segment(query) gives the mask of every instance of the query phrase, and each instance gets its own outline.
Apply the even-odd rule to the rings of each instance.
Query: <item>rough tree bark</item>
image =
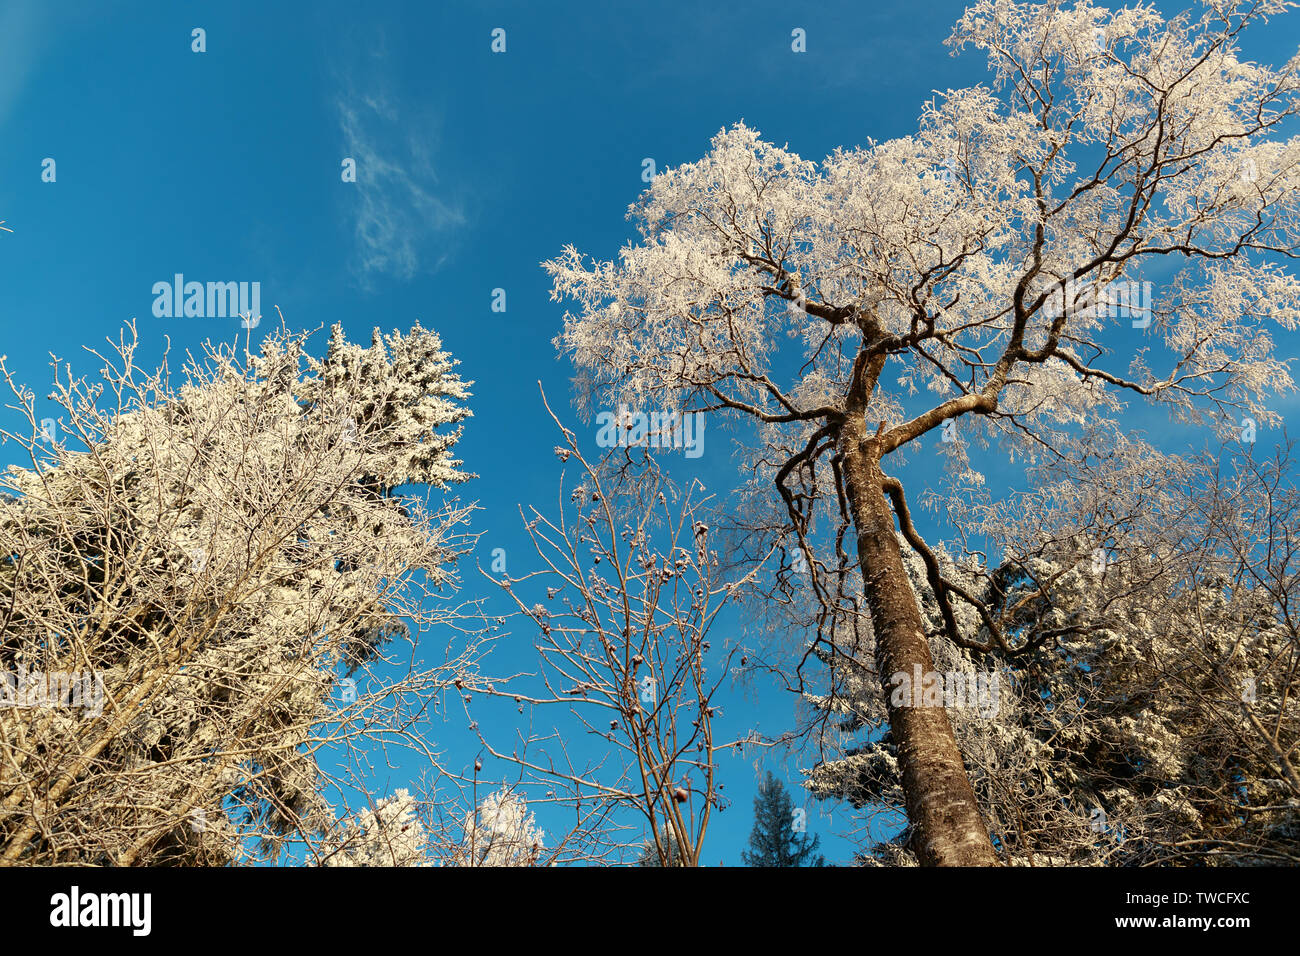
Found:
[[[838,436],[844,481],[857,537],[859,561],[876,642],[876,663],[884,686],[891,731],[901,769],[907,816],[915,834],[913,844],[921,865],[948,866],[995,866],[999,863],[982,817],[951,725],[944,707],[895,706],[892,701],[890,674],[912,673],[915,665],[925,674],[933,670],[933,662],[919,607],[905,573],[893,513],[886,499],[880,460],[887,449],[879,431],[869,437],[865,422],[866,397],[883,364],[883,356],[859,365],[859,371]]]

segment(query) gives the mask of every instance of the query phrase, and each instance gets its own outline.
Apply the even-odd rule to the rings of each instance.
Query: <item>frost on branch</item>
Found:
[[[834,697],[806,687],[808,655],[826,661],[831,683],[867,680],[849,671],[903,655],[921,660],[896,553],[925,555],[936,658],[944,640],[963,653],[1062,666],[1047,649],[1086,639],[1100,661],[1123,661],[1128,649],[1120,595],[1086,590],[1078,570],[1087,534],[971,562],[979,522],[996,508],[969,449],[996,447],[1012,463],[1092,470],[1107,454],[1131,463],[1135,406],[1186,423],[1277,422],[1276,401],[1295,387],[1272,334],[1300,324],[1300,282],[1288,266],[1300,253],[1300,55],[1276,68],[1244,60],[1242,34],[1294,4],[1216,2],[1167,20],[1152,6],[1113,11],[1087,2],[1034,4],[979,0],[958,21],[949,44],[986,53],[992,84],[940,92],[921,108],[914,133],[886,141],[869,140],[812,162],[741,123],[718,132],[702,159],[660,173],[630,211],[639,235],[607,260],[567,247],[547,264],[554,299],[570,304],[557,345],[578,366],[578,398],[587,408],[658,403],[737,419],[748,483],[728,556],[735,565],[778,561],[771,578],[751,590],[773,643],[787,653],[790,684],[821,702]],[[998,774],[966,770],[977,754],[1040,761],[1024,723],[996,740],[890,705],[891,726],[912,728],[888,758],[915,762],[905,802],[932,862],[989,863],[996,854],[972,795],[964,786],[993,787]],[[908,512],[902,456],[938,450],[954,482],[947,503],[969,502],[951,562],[912,527],[903,546],[890,535]],[[1123,801],[1110,768],[1080,773],[1072,789],[1106,803],[1112,823],[1131,813],[1133,832],[1163,800],[1169,821],[1231,813],[1202,794],[1163,792]],[[1017,843],[1000,831],[997,854],[1086,859],[1094,851],[1088,834],[1048,848],[1034,841],[1057,826],[1047,808],[1072,786],[1064,780],[1032,791],[1042,816]],[[1143,767],[1187,766],[1165,755],[1168,725],[1147,711],[1116,730],[1148,739]],[[1278,714],[1254,746],[1271,753],[1275,778],[1289,782],[1293,745]],[[1167,831],[1125,846],[1134,860],[1181,852]],[[1184,572],[1159,584],[1183,589],[1179,600],[1220,585]],[[1229,852],[1261,853],[1254,830]],[[1233,737],[1223,722],[1208,722],[1215,745]],[[1044,575],[1056,600],[1039,608]],[[1118,662],[1120,677],[1103,693],[1129,693]],[[1041,717],[1029,691],[1026,722]],[[1019,616],[1042,610],[1037,628]],[[877,795],[897,779],[881,773]]]
[[[167,365],[154,374],[136,367],[134,337],[117,342],[95,383],[75,378],[61,365],[55,387],[64,441],[51,445],[41,437],[34,395],[3,372],[17,398],[18,421],[4,433],[28,452],[30,465],[10,468],[0,480],[0,601],[8,609],[0,646],[0,671],[90,671],[102,676],[104,697],[99,713],[36,708],[0,710],[0,860],[42,864],[223,863],[278,856],[287,840],[323,841],[336,816],[323,795],[327,753],[379,734],[390,747],[414,746],[433,754],[412,732],[406,711],[433,702],[454,678],[474,685],[478,637],[446,642],[448,657],[424,672],[411,669],[409,643],[433,624],[456,628],[459,615],[445,603],[456,587],[454,561],[473,543],[463,534],[468,508],[421,494],[411,481],[441,489],[464,478],[452,453],[468,393],[435,335],[417,327],[408,335],[378,336],[368,350],[349,345],[336,328],[325,360],[309,357],[303,336],[272,333],[256,355],[212,345],[174,381]],[[367,781],[344,772],[344,780],[364,793]]]
[[[325,857],[325,865],[337,867],[394,866],[412,866],[427,865],[428,835],[418,815],[415,801],[407,790],[399,789],[390,797],[381,799],[371,808],[365,808],[352,819],[347,821],[341,834],[339,849]]]
[[[464,826],[464,833],[458,851],[453,858],[451,865],[472,866],[516,867],[537,865],[544,848],[544,832],[535,826],[534,815],[528,810],[523,798],[504,787],[485,798],[476,809],[467,814]]]

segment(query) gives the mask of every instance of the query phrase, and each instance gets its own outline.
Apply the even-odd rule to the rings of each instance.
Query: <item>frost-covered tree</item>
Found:
[[[760,784],[754,800],[755,821],[749,838],[747,850],[742,851],[742,860],[747,867],[816,867],[824,865],[824,859],[817,851],[821,837],[811,836],[797,826],[802,816],[797,816],[792,800],[783,783],[769,770]]]
[[[353,867],[384,866],[401,867],[429,865],[429,835],[418,813],[417,803],[407,789],[399,789],[390,797],[382,798],[353,817],[345,820],[336,837],[339,846],[330,852],[322,852],[324,866],[335,867]]]
[[[520,795],[504,787],[491,793],[465,814],[459,826],[447,826],[431,821],[425,807],[405,788],[345,819],[332,836],[332,845],[318,847],[319,856],[326,867],[405,867],[460,866],[517,867],[547,865],[551,860],[546,854],[545,833],[536,826],[534,816]]]
[[[520,795],[504,787],[490,794],[466,817],[463,836],[453,863],[462,866],[517,867],[537,865],[544,851],[545,833],[536,826],[534,816]]]
[[[1282,132],[1300,107],[1300,57],[1275,70],[1240,55],[1242,32],[1293,4],[1213,1],[1202,12],[1165,19],[1150,5],[1120,9],[980,0],[958,22],[948,43],[987,53],[992,85],[947,91],[925,106],[916,133],[808,161],[741,124],[717,134],[705,158],[659,174],[633,210],[641,236],[614,260],[589,262],[572,246],[546,265],[556,299],[576,302],[556,343],[580,368],[579,396],[588,409],[625,403],[717,413],[756,424],[747,462],[772,513],[758,528],[759,553],[784,540],[803,553],[811,589],[824,606],[815,637],[824,649],[862,630],[857,591],[872,629],[876,671],[884,675],[934,670],[925,621],[909,587],[895,521],[908,505],[891,463],[922,445],[946,450],[956,479],[968,488],[982,481],[963,455],[963,444],[996,442],[1011,460],[1077,459],[1098,441],[1112,441],[1126,401],[1146,402],[1184,420],[1275,422],[1267,399],[1292,383],[1268,327],[1295,328],[1300,317],[1300,282],[1279,264],[1300,252],[1300,143]],[[917,857],[926,864],[992,864],[998,859],[944,707],[895,705],[885,701]],[[948,581],[938,595],[949,640],[978,652],[1028,652],[1016,635],[988,626],[973,640],[953,628],[952,603],[990,612],[975,595]],[[1144,344],[1127,364],[1110,353],[1142,327]]]
[[[945,578],[980,596],[1000,627],[1035,646],[1025,655],[973,654],[943,637],[942,613],[923,561],[909,561],[909,578],[933,633],[938,667],[949,670],[995,669],[1001,689],[993,714],[948,708],[983,810],[1004,859],[1014,863],[1111,865],[1295,863],[1300,804],[1294,758],[1300,746],[1300,642],[1295,609],[1300,586],[1296,532],[1300,501],[1285,453],[1258,461],[1238,451],[1189,463],[1135,443],[1068,475],[1044,467],[1033,491],[983,511],[980,530],[1001,543],[1002,562],[991,571],[974,551],[955,557],[942,548],[931,554]],[[895,749],[879,703],[878,677],[867,661],[825,655],[840,674],[840,694],[811,698],[816,707],[834,711],[838,729],[864,738],[822,761],[810,774],[809,787],[819,797],[844,799],[885,813],[902,809]],[[915,849],[906,830],[899,839],[869,847],[867,862],[915,862]],[[984,624],[965,606],[954,613],[960,633],[975,636]]]
[[[363,742],[410,748],[436,761],[419,723],[453,683],[474,687],[480,637],[454,638],[460,615],[446,603],[456,583],[455,560],[471,546],[462,529],[470,510],[442,497],[467,477],[452,454],[469,393],[436,335],[417,326],[410,334],[376,335],[369,348],[351,345],[336,327],[323,359],[306,353],[304,336],[273,332],[254,355],[232,346],[210,347],[174,381],[165,360],[156,372],[137,367],[134,331],[117,343],[94,380],[79,379],[58,362],[51,406],[0,368],[17,398],[4,438],[26,451],[30,464],[6,471],[0,489],[0,674],[92,676],[76,708],[63,692],[0,709],[0,862],[31,864],[220,864],[276,854],[287,839],[303,843],[309,857],[335,826],[331,789],[365,790]],[[437,625],[448,655],[427,670],[413,668],[411,650],[420,632]]]
[[[671,832],[667,836],[667,845],[663,854],[653,841],[649,841],[642,845],[641,855],[637,858],[636,865],[640,867],[652,868],[682,866],[681,859],[681,854],[676,844],[676,841]]]

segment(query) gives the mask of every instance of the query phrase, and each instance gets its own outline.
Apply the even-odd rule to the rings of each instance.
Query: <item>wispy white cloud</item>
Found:
[[[353,268],[364,285],[379,274],[408,279],[423,270],[434,268],[447,254],[446,243],[452,230],[466,222],[462,208],[444,197],[433,164],[436,141],[436,125],[418,106],[408,113],[391,96],[376,85],[363,90],[349,83],[336,102],[345,154],[356,160],[357,171],[354,236],[357,250]]]

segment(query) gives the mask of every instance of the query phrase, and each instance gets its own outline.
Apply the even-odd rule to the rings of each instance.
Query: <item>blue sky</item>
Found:
[[[757,2],[706,11],[696,3],[299,3],[225,2],[49,5],[35,0],[6,0],[0,19],[0,216],[15,233],[0,235],[0,349],[21,378],[38,387],[48,380],[48,352],[71,360],[136,317],[147,358],[159,355],[165,335],[178,350],[238,334],[237,319],[154,318],[152,285],[177,273],[201,281],[259,281],[268,325],[278,305],[291,329],[343,326],[353,339],[368,340],[372,328],[434,327],[475,384],[474,413],[458,451],[478,477],[463,493],[480,503],[484,554],[497,546],[524,561],[516,504],[556,500],[555,432],[536,398],[539,378],[558,408],[568,402],[568,370],[551,345],[563,313],[538,263],[568,244],[608,258],[631,233],[623,214],[641,189],[644,158],[662,168],[698,158],[718,129],[741,119],[809,159],[836,148],[909,133],[931,91],[985,82],[979,56],[950,57],[942,43],[963,6],[959,2],[828,3],[797,10],[784,3]],[[749,828],[755,768],[747,757],[723,764],[733,807],[716,821],[704,858],[735,863]],[[693,468],[714,490],[724,490],[736,476],[729,449],[716,441]],[[760,707],[737,700],[733,720],[750,714],[773,733],[788,723],[793,701],[767,694]],[[1295,23],[1252,39],[1250,54],[1276,64],[1294,50]],[[341,182],[343,158],[358,159],[361,183]],[[807,31],[807,54],[792,54],[789,37],[796,26]],[[509,660],[523,664],[533,655],[522,631]],[[491,30],[506,29],[506,53],[491,52]],[[41,182],[42,160],[56,160],[57,181]],[[206,53],[191,51],[193,28],[205,30]],[[506,312],[491,311],[493,289],[506,290]],[[792,785],[799,779],[792,763],[773,766]],[[846,845],[823,833],[834,858]],[[439,735],[451,750],[457,731]],[[812,814],[811,830],[829,829]]]

